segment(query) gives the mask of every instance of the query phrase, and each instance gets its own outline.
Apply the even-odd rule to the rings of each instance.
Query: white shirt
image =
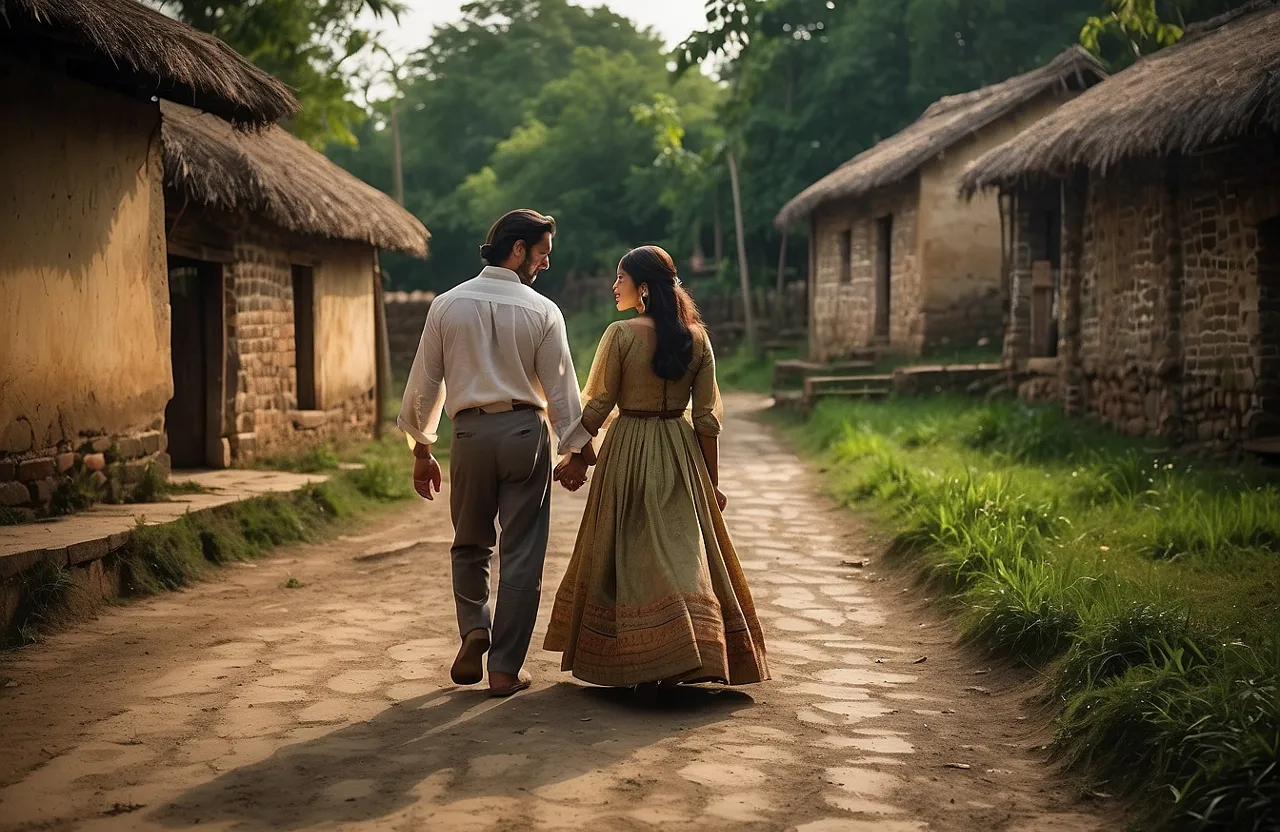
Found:
[[[581,400],[562,314],[557,305],[521,282],[515,271],[489,265],[477,276],[436,297],[431,305],[403,398],[397,425],[418,443],[435,444],[442,407],[452,420],[460,410],[505,402],[525,402],[546,408],[562,454],[580,451],[592,440],[581,424]]]

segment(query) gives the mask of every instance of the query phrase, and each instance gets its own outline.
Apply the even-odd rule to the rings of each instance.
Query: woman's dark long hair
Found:
[[[692,298],[679,282],[675,263],[667,252],[658,246],[648,245],[632,249],[621,260],[620,269],[630,275],[637,288],[647,284],[648,296],[645,302],[645,314],[654,320],[657,342],[652,361],[653,372],[661,378],[673,381],[680,379],[688,371],[693,359],[693,330],[703,327],[701,316]]]

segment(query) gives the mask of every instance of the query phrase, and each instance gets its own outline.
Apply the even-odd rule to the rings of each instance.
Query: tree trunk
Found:
[[[718,271],[722,263],[724,254],[723,247],[723,227],[718,186],[714,194],[714,242],[713,240],[715,266]]]
[[[398,116],[398,104],[393,102],[391,109],[391,127],[393,146],[393,195],[397,203],[402,207],[404,206],[404,192],[403,169],[401,145],[401,139]]]
[[[727,158],[730,175],[733,202],[740,282],[744,307],[745,338],[748,349],[754,352],[757,346],[757,341],[755,328],[746,251],[738,171],[733,151],[728,151]]]

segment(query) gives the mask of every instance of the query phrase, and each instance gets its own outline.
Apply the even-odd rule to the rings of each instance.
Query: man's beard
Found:
[[[523,283],[531,286],[536,280],[538,273],[534,265],[534,260],[531,252],[527,252],[522,262],[515,271]]]

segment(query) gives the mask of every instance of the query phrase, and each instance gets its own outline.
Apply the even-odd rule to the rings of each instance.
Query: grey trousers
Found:
[[[450,457],[450,505],[455,534],[451,555],[453,585],[460,636],[479,628],[491,631],[490,672],[518,673],[526,657],[538,611],[550,520],[551,449],[548,426],[537,410],[523,410],[504,413],[460,415],[455,422]],[[495,516],[501,525],[499,586],[495,617],[490,604],[490,567],[495,540]]]

